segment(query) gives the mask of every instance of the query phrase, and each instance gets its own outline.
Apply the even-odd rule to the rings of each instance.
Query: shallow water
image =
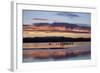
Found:
[[[61,59],[55,59],[51,58],[45,59],[39,59],[29,58],[25,58],[24,57],[23,62],[40,62],[53,61],[65,61],[69,60],[67,61],[72,60],[87,60],[91,59],[91,58],[90,54],[86,54],[88,55],[82,55],[74,57],[65,58]]]
[[[27,50],[25,49],[24,48],[23,53],[26,52],[30,52],[35,51],[33,52],[38,51],[47,51],[51,52],[58,51],[65,51],[66,52],[79,50],[82,51],[91,51],[91,43],[89,42],[73,42],[73,44],[69,45],[71,44],[67,45],[64,45],[65,48],[63,49],[53,49],[47,48],[49,49],[42,49],[40,48],[36,49],[38,48],[31,49],[27,48]],[[39,62],[52,61],[62,61],[67,60],[65,61],[70,60],[86,60],[91,59],[91,54],[89,53],[85,54],[83,54],[75,56],[66,57],[52,58],[54,57],[44,58],[39,59],[41,58],[27,57],[23,57],[23,62],[27,63],[30,62]],[[43,45],[45,45],[44,43]],[[46,44],[46,46],[47,46],[47,45]]]

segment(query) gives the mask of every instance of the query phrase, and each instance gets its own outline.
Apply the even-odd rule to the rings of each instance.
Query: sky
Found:
[[[66,12],[52,11],[41,11],[37,10],[39,11],[35,10],[23,10],[23,24],[25,25],[26,24],[31,25],[35,23],[45,23],[46,21],[46,23],[61,22],[73,23],[81,25],[85,25],[84,24],[88,26],[92,25],[91,24],[91,14],[89,13],[75,12]]]

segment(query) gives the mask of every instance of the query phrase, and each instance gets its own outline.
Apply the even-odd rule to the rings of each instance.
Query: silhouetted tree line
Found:
[[[82,42],[91,41],[91,38],[76,38],[62,37],[32,37],[34,38],[26,37],[28,38],[23,38],[23,42],[26,43],[32,43],[36,42],[34,43],[39,42]]]

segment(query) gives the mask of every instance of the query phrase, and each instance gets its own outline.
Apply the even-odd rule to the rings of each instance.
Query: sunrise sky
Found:
[[[74,23],[82,25],[83,24],[84,25],[85,23],[86,26],[90,26],[91,24],[91,14],[89,13],[84,13],[80,12],[82,13],[76,12],[65,12],[51,11],[43,11],[29,10],[23,10],[23,24],[27,24],[31,25],[32,24],[41,22],[41,23],[45,22],[49,23],[58,22],[63,22]]]

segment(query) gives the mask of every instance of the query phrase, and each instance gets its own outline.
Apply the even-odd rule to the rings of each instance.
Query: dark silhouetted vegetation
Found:
[[[76,38],[62,37],[34,37],[32,38],[28,37],[30,38],[26,37],[28,38],[23,38],[23,42],[25,43],[29,43],[40,42],[82,42],[91,41],[91,39],[89,38]]]

